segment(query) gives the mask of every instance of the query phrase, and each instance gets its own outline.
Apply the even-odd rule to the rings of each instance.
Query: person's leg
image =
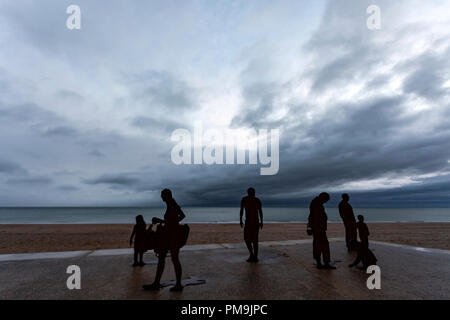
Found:
[[[160,253],[158,257],[158,262],[157,269],[154,282],[149,285],[145,285],[142,287],[146,290],[159,290],[161,286],[160,287],[160,282],[165,266],[166,251],[165,253]]]
[[[177,249],[173,249],[175,250],[171,250],[171,258],[174,266],[176,277],[176,283],[175,287],[172,288],[172,291],[177,291],[182,289],[183,288],[181,283],[182,271],[182,267],[179,258],[179,250]]]
[[[330,269],[336,269],[335,267],[330,265],[330,260],[331,262],[330,256],[330,252],[329,243],[327,238],[326,233],[323,234],[322,245],[322,251],[324,263],[325,268]]]
[[[253,248],[252,246],[252,242],[248,240],[245,240],[246,245],[249,252],[249,256],[250,255],[248,259],[246,260],[248,261],[252,260],[254,256]]]
[[[249,262],[253,259],[254,255],[254,253],[251,241],[249,225],[248,227],[247,223],[244,227],[244,240],[246,245],[249,252],[249,258],[246,260]]]
[[[350,234],[350,238],[351,250],[356,250],[355,245],[355,244],[357,241],[357,233],[356,224],[354,223],[353,222],[349,228]]]
[[[351,228],[352,232],[352,240],[353,242],[357,242],[357,228],[355,223],[353,223]]]
[[[143,258],[143,254],[145,253],[141,252],[139,254],[139,263],[141,266],[144,265]]]
[[[258,243],[257,239],[254,243],[253,241],[253,247],[254,257],[254,261],[258,261]]]
[[[313,257],[316,261],[316,264],[319,269],[322,265],[320,255],[321,257],[321,251],[319,245],[320,245],[319,241],[318,236],[319,235],[315,234],[313,236]]]
[[[154,284],[160,285],[160,281],[163,273],[164,272],[165,264],[166,253],[164,253],[159,255],[158,260],[157,270],[155,278]]]
[[[346,246],[349,252],[351,249],[351,232],[350,228],[348,224],[343,225],[345,226],[345,232]]]
[[[138,263],[138,251],[137,253],[136,249],[134,249],[134,260],[133,267],[140,265]]]

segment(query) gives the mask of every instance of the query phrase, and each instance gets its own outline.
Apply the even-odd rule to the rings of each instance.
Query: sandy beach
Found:
[[[43,225],[23,224],[21,225],[0,225],[0,254],[15,253],[46,252],[124,248],[129,247],[129,238],[133,225],[125,224],[79,224]],[[371,234],[369,240],[375,240],[417,246],[450,250],[450,223],[368,223]],[[243,231],[237,224],[190,224],[191,230],[188,244],[228,243],[243,241]],[[305,223],[267,223],[260,233],[260,241],[276,241],[300,239],[308,239]],[[329,223],[328,228],[328,237],[344,237],[344,231],[342,223]]]

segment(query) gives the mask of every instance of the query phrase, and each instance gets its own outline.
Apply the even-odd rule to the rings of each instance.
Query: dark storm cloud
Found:
[[[249,186],[254,186],[265,204],[287,205],[306,204],[319,191],[330,191],[335,202],[343,188],[354,196],[354,203],[376,205],[445,203],[449,193],[448,177],[450,154],[450,108],[448,104],[450,59],[448,27],[434,23],[415,23],[414,13],[406,1],[376,1],[382,8],[382,29],[373,33],[366,28],[366,8],[372,1],[328,1],[321,21],[312,20],[297,25],[298,15],[284,15],[292,3],[261,3],[241,11],[242,3],[222,17],[221,11],[180,2],[177,6],[142,1],[136,7],[123,2],[80,1],[84,16],[82,30],[71,32],[64,25],[66,2],[43,1],[17,5],[12,1],[5,2],[0,14],[8,27],[0,39],[11,45],[0,51],[0,140],[2,147],[0,165],[1,183],[12,192],[0,195],[3,204],[37,200],[36,196],[24,200],[16,194],[40,192],[39,204],[70,194],[71,203],[160,204],[159,191],[166,187],[173,189],[175,197],[182,205],[237,205]],[[195,120],[239,128],[280,128],[280,170],[276,176],[259,176],[260,166],[175,166],[170,159],[170,132],[177,128],[190,128]],[[299,27],[312,24],[316,31],[304,35]],[[210,103],[218,109],[204,107]]]
[[[399,188],[395,188],[388,190],[383,190],[367,191],[363,192],[355,190],[352,195],[354,205],[359,207],[368,206],[378,207],[382,206],[387,207],[397,207],[401,206],[412,207],[448,207],[450,204],[450,181],[449,183],[450,176],[446,175],[445,178],[448,181],[433,181],[433,179],[426,184],[407,186]],[[336,193],[333,200],[330,204],[335,204],[340,200],[340,195]]]
[[[367,73],[367,68],[371,66],[376,61],[374,53],[379,49],[375,48],[372,48],[366,44],[361,42],[361,39],[355,39],[355,41],[345,54],[343,56],[334,58],[323,66],[316,69],[311,70],[311,74],[313,77],[313,81],[312,90],[315,91],[321,92],[326,89],[338,85],[345,85],[350,82],[365,76]]]
[[[285,120],[277,122],[270,120],[270,115],[278,106],[275,100],[281,91],[282,89],[282,84],[274,83],[254,82],[256,83],[243,84],[242,93],[245,100],[245,112],[244,110],[238,115],[233,118],[231,124],[232,127],[255,127],[264,128],[269,125],[273,127],[279,127]]]
[[[31,177],[27,178],[11,179],[10,179],[6,181],[7,184],[14,185],[31,185],[36,186],[47,185],[52,183],[52,179],[51,179],[47,177]]]
[[[58,120],[58,118],[53,112],[43,109],[34,103],[13,104],[8,106],[0,100],[0,121],[24,123],[33,123],[31,124],[42,123],[47,124]]]
[[[70,185],[62,185],[57,188],[63,191],[76,191],[81,190],[78,187]]]
[[[159,132],[168,135],[177,128],[181,128],[186,126],[185,124],[176,121],[164,119],[159,118],[159,119],[152,118],[145,116],[139,116],[132,119],[131,124],[133,126],[144,130],[148,130],[152,132]]]
[[[347,182],[365,179],[373,179],[387,175],[416,175],[422,173],[437,171],[449,168],[450,132],[437,131],[425,136],[414,132],[406,136],[402,133],[410,126],[414,127],[414,121],[418,125],[430,115],[422,111],[421,116],[411,119],[403,115],[400,111],[403,99],[399,97],[380,97],[368,101],[364,101],[359,105],[348,105],[341,109],[344,116],[338,117],[331,113],[321,118],[320,122],[309,127],[302,134],[310,138],[310,142],[293,146],[288,142],[284,142],[280,150],[280,172],[275,176],[255,177],[255,172],[245,172],[237,176],[223,175],[219,182],[213,178],[204,183],[200,181],[188,187],[190,196],[200,202],[225,202],[243,193],[248,186],[253,185],[269,203],[280,204],[299,203],[304,194],[314,194],[315,190],[331,190]],[[306,129],[301,126],[283,132],[282,139],[293,140],[297,134],[296,131],[302,131]],[[188,185],[187,180],[180,185]],[[377,199],[382,202],[381,196]]]
[[[90,151],[88,154],[95,157],[100,158],[102,158],[106,156],[105,154],[98,150],[94,149],[95,150]]]
[[[450,94],[450,90],[442,88],[450,72],[450,64],[446,61],[450,54],[450,47],[442,56],[438,56],[426,54],[415,61],[411,67],[414,69],[412,71],[405,80],[403,84],[403,90],[407,93],[414,93],[422,97],[432,100],[439,99]],[[403,66],[405,69],[407,66]]]
[[[129,187],[135,185],[140,182],[140,180],[134,176],[130,176],[126,174],[114,174],[110,175],[103,175],[99,177],[92,179],[85,179],[84,182],[88,184],[94,185],[99,184],[114,185],[125,186]]]
[[[83,96],[76,92],[71,90],[65,89],[60,89],[62,90],[58,90],[56,94],[59,98],[65,99],[69,99],[74,101],[78,103],[81,103],[85,101],[85,99]]]
[[[58,127],[47,128],[42,135],[47,136],[63,137],[75,135],[77,132],[76,130],[70,127],[64,126],[56,126]]]
[[[181,79],[170,73],[165,71],[148,71],[128,76],[129,84],[133,86],[133,98],[147,106],[150,109],[154,109],[162,106],[166,111],[170,110],[175,112],[186,111],[197,107],[195,101],[194,90],[186,83]]]
[[[372,98],[334,102],[330,100],[325,113],[316,119],[308,120],[307,114],[314,106],[307,101],[301,101],[288,105],[289,111],[284,119],[274,121],[270,120],[270,113],[278,107],[277,98],[285,93],[286,83],[246,83],[243,88],[244,106],[258,105],[253,109],[245,109],[232,120],[234,125],[282,129],[280,152],[280,171],[276,176],[256,177],[250,169],[236,177],[223,175],[220,181],[210,180],[204,184],[200,182],[190,186],[188,192],[190,197],[200,202],[227,202],[228,197],[233,198],[244,193],[247,186],[252,185],[272,203],[285,204],[305,202],[316,191],[333,189],[352,181],[376,179],[380,177],[411,176],[449,169],[450,130],[443,130],[441,122],[434,122],[435,117],[449,120],[449,114],[441,107],[408,114],[410,96],[398,93],[388,96],[378,93],[378,89],[390,81],[396,74],[379,75],[375,72],[393,49],[370,41],[367,30],[354,27],[354,21],[366,22],[356,18],[349,23],[349,13],[355,13],[354,2],[344,1],[338,3],[330,2],[322,25],[305,47],[316,63],[297,78],[311,81],[311,98],[318,94],[326,95],[328,89],[340,88],[345,95],[349,84],[364,84],[362,92],[372,93]],[[411,93],[434,100],[444,101],[447,92],[441,88],[450,65],[448,50],[437,56],[419,56],[400,64],[396,69],[406,76],[402,86],[406,94]],[[423,181],[410,190],[426,190],[434,181]],[[383,194],[389,202],[390,191],[379,192],[375,202],[383,203]],[[371,193],[363,192],[362,197],[369,203]],[[365,2],[356,6],[363,9],[367,7]],[[400,36],[405,30],[396,31]],[[413,198],[412,193],[404,200]],[[446,186],[443,193],[449,194]],[[399,204],[403,198],[397,197]],[[395,189],[398,194],[402,188]],[[426,127],[426,134],[421,133]]]
[[[0,173],[7,174],[25,174],[28,172],[18,164],[17,163],[2,159],[0,159]]]
[[[443,76],[449,65],[447,51],[433,58],[421,56],[400,63],[395,68],[396,74],[379,74],[375,71],[392,51],[367,39],[367,32],[345,32],[338,26],[328,25],[334,14],[341,14],[345,7],[355,5],[345,0],[338,5],[330,3],[323,24],[305,47],[317,63],[287,82],[264,81],[252,76],[254,64],[243,71],[241,79],[243,103],[240,111],[232,120],[232,127],[281,128],[280,155],[280,170],[276,176],[258,176],[259,167],[192,166],[181,174],[164,176],[164,184],[153,183],[150,179],[133,179],[122,185],[131,190],[156,190],[166,187],[172,188],[177,198],[186,205],[237,205],[249,186],[254,186],[266,204],[279,205],[307,205],[311,198],[320,191],[331,191],[333,206],[339,200],[341,191],[333,191],[353,181],[374,180],[385,177],[387,180],[449,170],[450,131],[435,118],[450,119],[449,114],[443,106],[411,113],[407,113],[411,99],[410,93],[436,100],[444,100],[446,92],[441,88],[444,80]],[[353,194],[357,204],[384,205],[419,205],[421,198],[426,206],[431,203],[450,204],[444,198],[449,195],[449,185],[438,178],[429,179],[417,178],[416,185],[396,187],[387,183],[377,191],[367,191],[354,188],[344,190]],[[310,98],[328,94],[328,90],[341,89],[345,95],[350,84],[362,84],[361,93],[367,93],[354,100],[328,101],[324,113],[310,120],[308,113],[318,106],[306,99],[290,99],[285,106],[289,110],[284,118],[273,120],[271,114],[280,107],[280,99],[298,79],[311,82]],[[404,92],[379,92],[398,74],[404,75],[403,84]],[[132,123],[139,126],[156,126],[156,121],[144,118]],[[353,29],[355,24],[343,25]],[[400,29],[398,37],[405,32]],[[336,57],[331,52],[340,52]],[[334,30],[326,33],[325,28]],[[340,16],[334,20],[342,21]]]

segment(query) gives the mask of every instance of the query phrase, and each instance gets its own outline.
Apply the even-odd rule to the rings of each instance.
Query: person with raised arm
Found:
[[[180,233],[180,227],[179,222],[185,218],[185,215],[172,196],[172,192],[168,188],[161,191],[161,198],[166,204],[167,208],[164,216],[164,220],[157,218],[152,219],[152,224],[164,224],[160,237],[157,241],[157,248],[155,251],[158,256],[158,262],[156,274],[154,282],[152,284],[143,286],[145,290],[159,290],[161,287],[160,281],[165,267],[165,259],[169,250],[174,267],[176,276],[176,285],[169,290],[172,291],[182,291],[183,287],[181,283],[182,271],[182,267],[179,258],[180,244],[182,236]]]

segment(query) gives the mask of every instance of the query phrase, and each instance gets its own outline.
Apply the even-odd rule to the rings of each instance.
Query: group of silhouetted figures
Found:
[[[364,269],[371,265],[376,264],[377,260],[369,247],[368,237],[370,233],[362,215],[358,215],[358,223],[356,221],[352,207],[349,202],[350,197],[345,192],[339,205],[339,213],[344,223],[345,229],[345,238],[348,251],[357,251],[357,256],[355,260],[349,267],[357,266],[361,261]],[[330,264],[330,251],[329,244],[326,232],[327,230],[327,222],[328,218],[324,206],[324,204],[330,200],[330,194],[323,192],[312,200],[309,207],[310,213],[308,219],[308,225],[307,230],[308,234],[313,236],[313,256],[316,261],[317,268],[322,269],[336,269],[336,266]],[[357,234],[359,234],[360,242],[357,241]],[[321,257],[324,260],[322,265]]]
[[[130,246],[134,242],[134,260],[133,267],[144,266],[143,255],[145,251],[153,249],[158,257],[158,263],[154,283],[143,286],[145,290],[159,290],[161,286],[160,282],[165,266],[165,259],[169,251],[174,266],[176,277],[176,285],[169,290],[174,291],[180,291],[184,288],[181,283],[182,269],[179,257],[180,248],[186,244],[189,232],[189,226],[179,224],[186,216],[172,196],[172,192],[168,189],[164,189],[161,193],[162,200],[166,203],[167,208],[163,219],[153,218],[152,223],[148,229],[142,215],[138,215],[130,239]],[[358,215],[358,223],[356,221],[352,207],[349,202],[349,194],[342,194],[342,200],[339,204],[339,213],[344,223],[346,244],[348,251],[357,251],[357,256],[355,260],[349,267],[357,266],[361,261],[364,269],[371,265],[376,264],[377,260],[370,249],[368,241],[369,231],[362,215]],[[320,269],[337,269],[331,264],[329,243],[326,232],[328,218],[324,206],[330,199],[330,195],[324,191],[312,200],[309,207],[310,214],[308,218],[307,233],[313,237],[313,257],[316,262],[316,267]],[[256,197],[254,188],[249,188],[245,197],[241,199],[240,214],[240,226],[244,228],[244,239],[249,252],[248,262],[258,262],[258,248],[259,230],[263,228],[263,216],[261,200]],[[356,240],[358,233],[360,241]],[[152,230],[156,224],[156,231]],[[243,219],[245,212],[245,222]]]

